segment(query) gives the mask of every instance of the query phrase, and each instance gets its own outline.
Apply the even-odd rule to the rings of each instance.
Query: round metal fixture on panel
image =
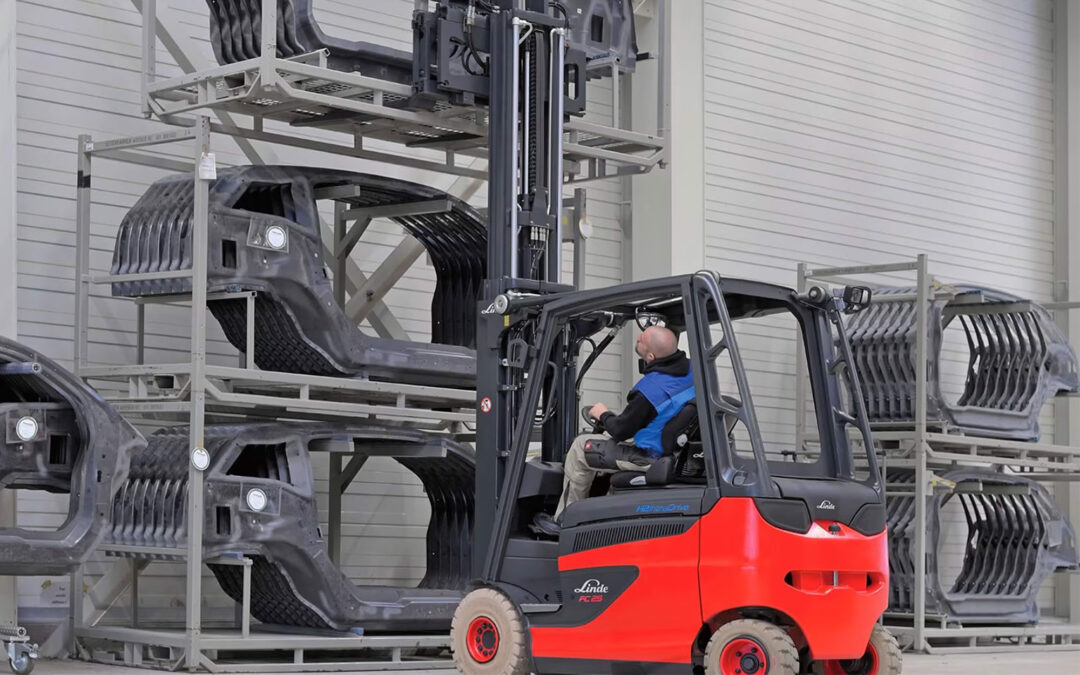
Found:
[[[248,507],[253,511],[260,512],[264,510],[268,503],[268,498],[266,494],[262,489],[254,488],[247,493],[246,500]]]
[[[580,234],[583,239],[588,239],[592,237],[594,233],[594,228],[592,224],[588,219],[583,218],[579,220],[578,226]]]
[[[275,225],[267,228],[265,235],[265,239],[268,246],[276,250],[281,250],[287,245],[287,232],[283,227]]]
[[[20,440],[27,442],[36,438],[39,430],[39,424],[37,420],[30,416],[25,416],[16,421],[16,433]]]
[[[204,471],[209,467],[210,461],[210,455],[206,449],[200,447],[194,449],[191,454],[191,463],[198,471]]]

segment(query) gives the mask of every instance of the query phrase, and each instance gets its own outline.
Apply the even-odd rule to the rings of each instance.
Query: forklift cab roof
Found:
[[[682,290],[691,283],[695,275],[680,275],[671,277],[642,281],[610,288],[570,292],[547,296],[535,296],[535,301],[541,301],[547,311],[561,315],[582,317],[591,315],[612,317],[616,324],[646,316],[656,317],[666,326],[678,332],[686,328]],[[797,297],[794,290],[780,285],[743,279],[717,276],[732,320],[755,316],[760,316],[781,311]],[[719,320],[715,307],[710,307],[710,321]],[[533,304],[531,299],[524,304]]]

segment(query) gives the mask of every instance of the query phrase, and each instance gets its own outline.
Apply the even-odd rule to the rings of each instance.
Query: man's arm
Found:
[[[629,396],[627,404],[623,411],[617,415],[610,411],[604,412],[600,417],[600,424],[607,433],[615,440],[621,442],[630,438],[654,419],[657,413],[653,406],[644,395],[637,391],[633,391]]]

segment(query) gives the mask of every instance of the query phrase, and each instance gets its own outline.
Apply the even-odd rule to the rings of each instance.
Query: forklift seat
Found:
[[[704,484],[706,480],[696,402],[690,401],[663,428],[661,438],[663,453],[645,472],[625,471],[612,474],[610,483],[613,490],[618,490],[665,486],[673,483],[688,484]],[[739,419],[734,414],[725,414],[725,425],[730,445],[734,446],[733,430]],[[740,399],[724,395],[724,400],[738,408],[742,405]]]
[[[611,485],[614,490],[651,486],[661,486],[676,482],[694,482],[689,480],[680,480],[687,463],[693,453],[694,446],[700,449],[697,406],[692,400],[686,404],[664,427],[661,434],[661,445],[664,453],[644,473],[636,471],[622,471],[611,475]],[[700,462],[696,462],[700,467],[700,477],[704,477],[704,465]],[[690,479],[695,476],[685,476]]]

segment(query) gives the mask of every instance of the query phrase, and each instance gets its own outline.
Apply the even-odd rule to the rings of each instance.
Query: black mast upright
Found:
[[[473,562],[475,576],[482,576],[484,555],[491,539],[513,427],[518,392],[523,379],[523,369],[509,357],[508,345],[513,331],[511,317],[494,311],[495,297],[509,293],[541,293],[566,290],[561,284],[561,211],[564,53],[565,47],[564,17],[556,12],[557,3],[539,0],[494,0],[496,10],[488,19],[490,45],[488,270],[478,324],[477,349],[478,422]]]

